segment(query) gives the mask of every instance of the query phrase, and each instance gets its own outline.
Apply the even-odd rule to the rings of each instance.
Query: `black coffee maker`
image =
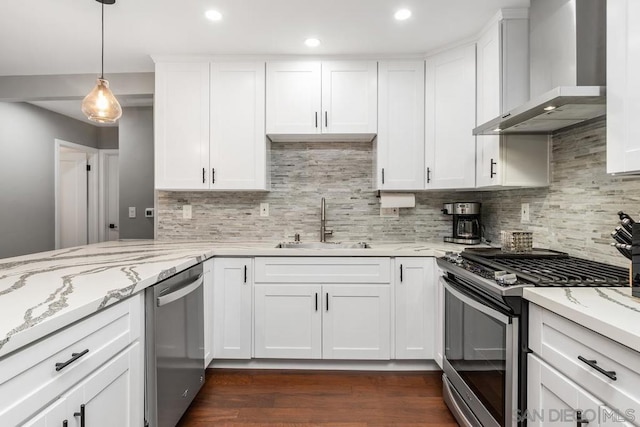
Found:
[[[476,202],[458,202],[456,203],[448,203],[443,205],[442,213],[449,215],[453,215],[453,236],[444,237],[444,241],[454,243],[472,245],[481,243],[481,237],[480,210],[481,204]]]

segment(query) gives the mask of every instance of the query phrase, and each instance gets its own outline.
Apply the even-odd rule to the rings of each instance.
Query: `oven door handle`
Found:
[[[188,284],[168,294],[158,297],[157,298],[157,306],[160,307],[180,299],[194,291],[203,284],[204,278],[201,273],[195,280]]]
[[[512,324],[512,320],[510,317],[498,312],[495,310],[460,292],[452,286],[447,278],[443,277],[445,281],[445,286],[446,290],[450,293],[456,298],[475,309],[500,322],[506,325]]]

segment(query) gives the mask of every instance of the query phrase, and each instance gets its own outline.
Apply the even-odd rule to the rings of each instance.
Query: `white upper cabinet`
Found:
[[[487,27],[477,43],[477,123],[481,124],[493,119],[526,102],[529,98],[528,20],[528,9],[510,9],[499,12]],[[549,185],[549,138],[544,135],[514,135],[506,136],[482,135],[477,137],[476,170],[476,187],[532,187]]]
[[[210,125],[210,151],[211,189],[266,189],[266,153],[265,130],[265,62],[221,62],[211,64]]]
[[[157,62],[156,67],[155,119],[155,188],[169,190],[263,190],[267,188],[264,110],[265,87],[264,62],[222,62],[218,63],[200,62],[170,63]]]
[[[209,162],[209,63],[195,63],[157,63],[155,75],[155,101],[154,105],[155,145],[155,188],[171,190],[184,189],[200,190],[209,188],[209,182],[206,178]]]
[[[322,133],[341,134],[357,133],[366,134],[375,134],[377,130],[377,61],[333,61],[322,63]]]
[[[637,40],[640,36],[640,28],[637,24],[640,19],[640,3],[632,0],[607,1],[607,173],[640,173],[640,129],[635,122],[640,115],[640,51]]]
[[[267,64],[266,133],[273,136],[290,134],[299,135],[330,134],[367,134],[371,137],[376,133],[377,125],[377,63],[373,61],[344,61],[318,62],[307,61],[291,62],[274,61]]]
[[[376,188],[384,190],[417,190],[424,189],[424,83],[424,61],[381,61],[379,65],[379,75],[378,84],[379,99],[376,177]]]
[[[304,62],[267,62],[266,130],[268,134],[315,134],[320,133],[321,125],[320,121],[321,101],[321,62]]]
[[[471,135],[476,122],[476,46],[474,44],[445,51],[426,59],[426,100],[425,123],[425,141],[426,189],[462,189],[475,187],[475,136]]]

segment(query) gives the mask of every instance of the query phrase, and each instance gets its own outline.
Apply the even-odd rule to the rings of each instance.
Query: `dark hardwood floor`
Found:
[[[441,372],[366,372],[310,371],[238,370],[208,369],[207,381],[191,406],[178,425],[179,427],[224,426],[316,426],[337,427],[396,426],[400,427],[421,426],[458,426],[442,399]]]

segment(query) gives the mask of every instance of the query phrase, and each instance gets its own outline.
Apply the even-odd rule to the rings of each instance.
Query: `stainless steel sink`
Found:
[[[370,247],[367,243],[363,242],[352,243],[340,242],[281,242],[276,245],[276,248],[297,249],[365,249]]]

